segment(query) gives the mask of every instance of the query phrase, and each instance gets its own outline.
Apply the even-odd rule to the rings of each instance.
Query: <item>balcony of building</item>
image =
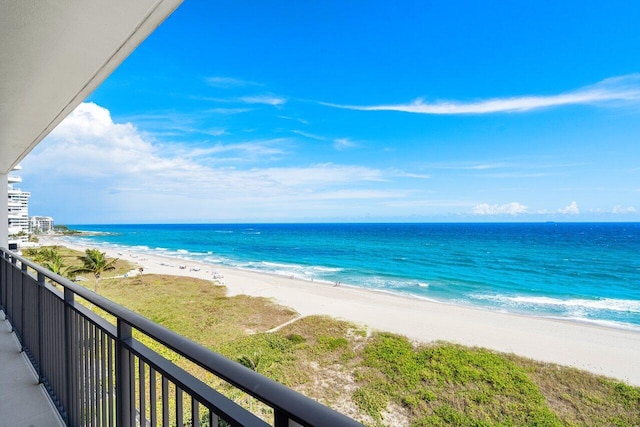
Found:
[[[9,195],[18,197],[19,190],[9,188],[17,179],[9,176],[23,158],[36,146],[100,84],[121,62],[179,6],[182,0],[119,0],[80,2],[73,0],[42,1],[30,0],[5,0],[0,3],[0,139],[0,316],[2,322],[0,364],[5,369],[0,375],[0,425],[118,425],[275,425],[280,426],[311,425],[358,425],[354,421],[251,371],[34,264],[5,249],[15,244],[8,240],[16,213],[8,208],[17,208],[21,200],[9,201]],[[237,387],[268,408],[267,422],[176,366],[140,342],[138,334],[188,359],[199,369],[221,378],[233,387]],[[81,301],[105,312],[115,323],[110,323],[87,308]],[[25,366],[25,356],[33,368]]]
[[[17,417],[26,417],[31,413],[72,426],[149,426],[164,425],[187,426],[355,426],[359,423],[247,368],[185,338],[46,269],[4,249],[0,249],[0,307],[6,319],[5,331],[0,340],[7,341],[9,324],[15,335],[14,348],[0,353],[0,367],[18,359],[21,351],[33,367],[36,376],[25,374],[14,388],[30,391],[14,409]],[[224,390],[236,389],[247,395],[252,403],[244,406],[229,398],[163,356],[169,353],[177,354],[205,376],[214,376],[224,381]],[[10,394],[10,399],[19,399],[16,395]],[[21,370],[26,372],[23,359]]]

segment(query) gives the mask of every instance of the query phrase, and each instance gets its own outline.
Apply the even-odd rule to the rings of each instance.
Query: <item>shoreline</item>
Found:
[[[220,284],[226,286],[229,297],[240,294],[267,298],[296,311],[302,316],[325,315],[365,326],[369,329],[400,334],[418,342],[447,341],[464,345],[482,347],[505,353],[511,353],[540,361],[573,367],[620,380],[640,387],[640,332],[581,322],[500,312],[383,292],[350,286],[339,286],[319,281],[312,281],[260,272],[256,272],[160,255],[136,252],[134,248],[123,250],[99,248],[110,257],[123,259],[144,268],[144,274],[160,274],[189,276],[206,280],[213,280],[214,271],[220,279]],[[59,245],[82,251],[91,247],[61,240],[55,237],[41,238],[41,245]]]

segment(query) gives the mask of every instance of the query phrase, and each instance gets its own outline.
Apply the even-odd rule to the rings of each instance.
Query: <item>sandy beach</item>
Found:
[[[363,289],[299,280],[292,278],[233,269],[220,266],[129,251],[104,250],[108,256],[124,259],[144,268],[144,274],[184,275],[210,280],[216,275],[227,288],[229,295],[244,295],[265,297],[292,308],[303,316],[322,314],[364,325],[371,329],[401,334],[419,342],[446,341],[492,349],[501,352],[512,353],[541,361],[571,366],[624,381],[640,387],[640,333],[573,322],[501,313],[376,292]],[[86,247],[48,237],[40,239],[42,245],[60,245],[83,251]]]

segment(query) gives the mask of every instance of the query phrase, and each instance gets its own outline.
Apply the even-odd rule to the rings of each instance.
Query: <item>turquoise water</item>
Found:
[[[552,223],[506,224],[251,224],[107,225],[74,225],[74,229],[102,232],[102,234],[70,238],[78,243],[165,255],[317,281],[355,286],[462,305],[469,305],[487,309],[588,322],[640,331],[640,223]]]

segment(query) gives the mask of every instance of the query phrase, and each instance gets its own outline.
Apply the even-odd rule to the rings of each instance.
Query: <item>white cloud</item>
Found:
[[[495,205],[490,205],[486,203],[480,204],[475,206],[472,211],[474,215],[511,215],[513,216],[526,213],[528,207],[517,202],[512,202],[510,203],[501,205],[493,204]]]
[[[306,120],[299,118],[295,117],[291,117],[282,115],[280,115],[276,117],[278,117],[285,120],[289,120],[296,121],[302,124],[307,125],[310,123]]]
[[[553,95],[543,95],[519,96],[507,98],[496,98],[471,102],[453,101],[447,101],[427,102],[420,98],[408,104],[398,104],[363,106],[322,103],[324,105],[340,108],[365,111],[394,111],[412,113],[439,115],[474,114],[482,114],[520,112],[566,105],[600,104],[610,102],[635,102],[640,101],[640,74],[633,74],[624,76],[606,79],[596,84],[578,89],[574,91]]]
[[[430,179],[431,177],[430,175],[426,174],[421,174],[408,172],[400,171],[396,171],[395,175],[399,177],[415,178],[420,179]]]
[[[217,143],[211,146],[203,147],[186,147],[182,146],[178,149],[176,149],[174,155],[179,157],[192,159],[217,156],[217,163],[224,159],[219,156],[225,154],[232,154],[235,162],[250,162],[258,160],[265,161],[265,156],[269,156],[273,158],[281,157],[286,151],[284,147],[288,144],[287,139],[272,139],[274,140],[255,141],[225,144]]]
[[[337,138],[339,139],[334,139],[333,144],[334,149],[341,151],[357,147],[357,144],[347,138]]]
[[[213,108],[205,111],[207,112],[216,114],[229,115],[238,114],[252,111],[252,109],[250,108]]]
[[[500,162],[498,163],[472,163],[450,164],[438,164],[431,166],[436,169],[455,170],[488,170],[502,168],[512,167],[514,165],[507,163]]]
[[[314,134],[299,130],[292,130],[291,132],[304,137],[321,141],[325,141],[328,139],[324,137],[319,135]]]
[[[285,104],[287,100],[286,98],[267,95],[263,95],[259,96],[247,96],[239,98],[239,101],[250,104],[265,104],[275,106],[279,106]]]
[[[349,214],[364,215],[368,205],[361,200],[384,202],[399,197],[392,188],[379,189],[380,182],[389,185],[396,172],[355,165],[324,163],[295,166],[263,167],[247,167],[252,159],[268,165],[267,157],[286,157],[290,142],[285,139],[262,140],[194,147],[185,145],[161,144],[144,136],[130,123],[115,123],[108,110],[92,103],[83,103],[58,126],[23,162],[25,182],[33,192],[34,202],[46,209],[39,208],[39,214],[51,214],[66,222],[70,217],[83,222],[169,221],[259,218],[293,218],[304,215],[326,214],[349,208]],[[236,159],[232,164],[221,162],[230,156]]]
[[[621,205],[617,205],[612,209],[612,213],[617,214],[626,214],[635,213],[638,211],[633,207],[632,206],[626,207],[622,207]]]
[[[250,86],[261,86],[259,83],[230,77],[214,76],[216,77],[210,77],[205,79],[206,83],[212,87],[223,88],[230,88]]]
[[[579,208],[576,202],[577,201],[572,201],[569,205],[564,208],[561,208],[557,210],[558,213],[565,214],[573,215],[578,214],[580,213]]]

